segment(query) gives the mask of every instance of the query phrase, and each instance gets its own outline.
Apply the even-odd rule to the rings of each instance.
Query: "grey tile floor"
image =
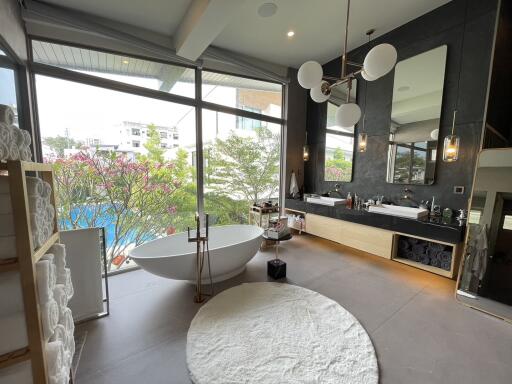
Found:
[[[315,237],[304,235],[280,244],[280,257],[288,263],[288,282],[317,291],[337,301],[358,318],[368,332],[376,348],[382,384],[463,383],[507,384],[512,382],[512,325],[457,303],[454,298],[454,282],[404,265],[354,251]],[[77,375],[77,384],[190,383],[187,372],[185,348],[188,326],[200,306],[192,302],[193,286],[187,283],[163,279],[140,270],[110,278],[111,294],[111,313],[109,317],[83,324],[78,328],[87,330],[88,334]],[[244,282],[266,281],[266,261],[273,257],[273,249],[257,253],[244,273],[230,280],[216,285],[217,292]]]

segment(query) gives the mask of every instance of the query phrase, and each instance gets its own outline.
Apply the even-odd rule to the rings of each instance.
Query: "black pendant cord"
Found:
[[[368,81],[365,80],[364,100],[364,111],[362,124],[362,128],[360,131],[360,133],[364,133],[365,129],[366,112],[367,106],[367,95]],[[369,30],[368,32],[367,30],[368,40],[368,45],[370,44],[371,38],[372,33],[373,35],[374,30]]]
[[[464,48],[465,40],[465,30],[467,21],[468,13],[468,0],[466,3],[464,15],[464,19],[462,29],[462,38],[460,47],[459,68],[457,83],[457,88],[453,118],[451,135],[455,134],[454,133],[455,125],[455,120],[459,104],[459,100],[460,88],[461,78],[463,63]]]

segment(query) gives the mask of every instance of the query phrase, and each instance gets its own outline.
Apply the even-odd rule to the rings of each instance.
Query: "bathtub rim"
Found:
[[[169,255],[148,256],[146,257],[132,256],[132,251],[138,248],[154,242],[163,240],[167,238],[182,234],[186,234],[188,232],[181,232],[168,236],[152,240],[140,245],[140,246],[134,248],[128,252],[128,257],[134,260],[141,259],[147,260],[174,257],[182,257],[191,255],[197,253],[195,252],[182,253]],[[245,224],[229,224],[227,225],[215,226],[209,229],[216,228],[222,228],[233,227],[248,226],[253,227],[259,230],[260,234],[258,236],[252,237],[248,239],[241,242],[236,242],[227,244],[223,246],[214,248],[209,248],[210,252],[221,249],[248,242],[254,240],[259,237],[260,239],[264,233],[264,229],[255,225]]]

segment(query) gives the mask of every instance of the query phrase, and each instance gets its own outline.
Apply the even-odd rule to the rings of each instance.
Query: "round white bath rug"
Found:
[[[227,290],[214,297],[200,309],[190,325],[187,338],[187,363],[192,381],[196,384],[276,384],[292,383],[351,384],[377,384],[379,375],[376,356],[370,338],[355,317],[334,301],[316,292],[293,285],[276,283],[247,283]]]

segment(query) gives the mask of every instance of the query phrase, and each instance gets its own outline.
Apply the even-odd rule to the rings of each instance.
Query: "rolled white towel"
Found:
[[[12,206],[11,197],[9,193],[0,193],[0,214],[12,214]]]
[[[42,246],[45,242],[44,232],[42,231],[33,231],[32,233],[32,237],[34,249],[36,249]]]
[[[16,240],[15,236],[0,236],[0,259],[8,259],[16,257]]]
[[[6,368],[0,369],[0,384],[29,384],[33,383],[33,381],[30,361],[24,361],[26,362],[18,363]]]
[[[1,141],[0,142],[0,161],[7,160],[9,156],[8,147],[5,142]]]
[[[45,340],[48,340],[54,332],[55,328],[59,322],[60,313],[59,312],[59,308],[57,302],[52,298],[45,304],[41,308],[41,320],[43,332],[43,336]]]
[[[0,278],[0,317],[17,312],[22,312],[24,309],[24,305],[19,272],[12,271],[14,272],[4,272]]]
[[[41,179],[37,177],[28,176],[30,177],[26,177],[26,183],[28,195],[34,195],[41,196],[42,198],[44,191],[44,185],[42,179]]]
[[[55,376],[59,375],[63,368],[64,360],[64,347],[61,341],[53,341],[46,344],[45,347],[46,360],[47,366],[48,376]]]
[[[42,307],[46,303],[51,299],[53,299],[54,278],[51,273],[55,273],[51,266],[53,264],[47,260],[39,260],[35,265],[36,282],[39,302]]]
[[[69,375],[70,375],[68,366],[64,366],[62,370],[58,375],[54,376],[49,376],[48,380],[48,384],[68,384],[69,382]]]
[[[14,219],[12,213],[10,214],[6,214],[0,215],[0,236],[15,236]]]
[[[52,204],[48,204],[46,207],[46,219],[51,225],[54,221],[55,217],[55,208]]]
[[[10,125],[14,124],[15,116],[13,109],[9,106],[8,105],[0,104],[0,122],[5,124],[9,126]]]
[[[50,252],[54,255],[54,261],[57,267],[58,271],[63,271],[66,266],[66,249],[64,244],[56,243],[50,248]]]
[[[14,160],[12,161],[19,160],[20,158],[20,153],[19,148],[15,142],[13,140],[12,142],[8,144],[8,160]]]
[[[28,339],[26,329],[25,316],[24,312],[17,312],[15,313],[0,317],[0,355],[20,349],[28,346]]]
[[[45,199],[46,202],[49,202],[51,197],[52,189],[51,185],[48,182],[44,181],[43,182],[43,192],[41,196]]]
[[[70,350],[71,346],[70,335],[69,333],[62,324],[57,324],[57,325],[52,335],[49,340],[49,342],[56,341],[61,341],[64,346],[66,350]]]
[[[69,268],[64,268],[64,270],[59,270],[58,266],[57,268],[57,284],[61,284],[64,285],[65,291],[67,295],[69,301],[69,299],[71,299],[74,293],[74,290],[71,277],[71,273]]]
[[[44,219],[44,215],[41,213],[31,213],[30,216],[30,224],[32,232],[38,232],[44,229],[45,220]]]
[[[32,153],[29,146],[24,146],[20,147],[20,160],[27,161],[31,161],[32,159]]]
[[[10,124],[6,124],[5,122],[1,121],[0,122],[0,142],[4,143],[7,145],[12,142],[13,138],[12,137],[12,131],[10,128]],[[0,113],[1,115],[1,110]]]
[[[66,289],[64,284],[56,284],[56,285],[53,291],[53,295],[59,306],[59,313],[61,314],[63,313],[65,308],[67,308],[68,302],[69,301]]]
[[[71,309],[69,308],[65,308],[62,312],[62,313],[59,319],[59,324],[63,325],[67,332],[72,335],[74,334],[74,330],[75,328]]]
[[[34,213],[36,214],[45,210],[45,204],[44,200],[41,196],[37,195],[28,195],[29,207],[30,212]]]
[[[12,142],[15,142],[19,149],[20,148],[24,146],[24,142],[25,140],[21,129],[13,125],[12,125],[9,127],[11,131],[11,138]]]

